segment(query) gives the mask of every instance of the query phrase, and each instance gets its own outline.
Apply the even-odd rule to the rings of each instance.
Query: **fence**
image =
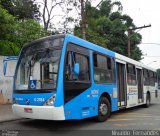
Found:
[[[7,62],[7,76],[6,78],[3,74],[3,62],[4,56],[0,56],[0,104],[7,104],[12,102],[12,83],[13,79],[12,75],[13,76],[15,69],[15,67],[17,62],[16,60],[12,60]],[[9,76],[10,76],[12,77],[8,77]]]

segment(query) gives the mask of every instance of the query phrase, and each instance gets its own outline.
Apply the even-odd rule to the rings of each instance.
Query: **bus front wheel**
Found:
[[[99,122],[103,122],[107,120],[110,116],[111,112],[111,105],[109,101],[106,97],[102,96],[101,98],[100,96],[98,107],[98,112],[97,121]]]

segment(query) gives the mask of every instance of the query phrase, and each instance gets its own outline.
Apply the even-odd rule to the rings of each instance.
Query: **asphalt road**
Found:
[[[152,102],[149,108],[145,108],[142,106],[140,106],[112,113],[110,119],[105,122],[101,123],[96,122],[92,119],[79,120],[61,121],[49,121],[41,120],[25,119],[7,122],[0,123],[0,130],[17,130],[17,131],[21,130],[25,130],[29,131],[32,130],[32,132],[40,132],[40,133],[44,131],[49,132],[60,132],[64,131],[68,133],[73,133],[74,131],[85,130],[159,130],[160,132],[160,98],[159,98],[154,102]]]

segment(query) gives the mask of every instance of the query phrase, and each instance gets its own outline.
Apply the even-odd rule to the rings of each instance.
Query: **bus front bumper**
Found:
[[[23,105],[13,104],[12,107],[13,112],[16,116],[17,115],[21,117],[28,118],[37,119],[52,120],[65,120],[64,112],[64,108],[63,106],[59,107],[49,106],[39,106]]]

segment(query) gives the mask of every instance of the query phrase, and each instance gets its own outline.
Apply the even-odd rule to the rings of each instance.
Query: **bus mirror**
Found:
[[[4,77],[6,75],[7,67],[7,62],[5,60],[3,63],[3,71]]]
[[[75,63],[74,66],[74,74],[78,76],[80,71],[79,63]]]

